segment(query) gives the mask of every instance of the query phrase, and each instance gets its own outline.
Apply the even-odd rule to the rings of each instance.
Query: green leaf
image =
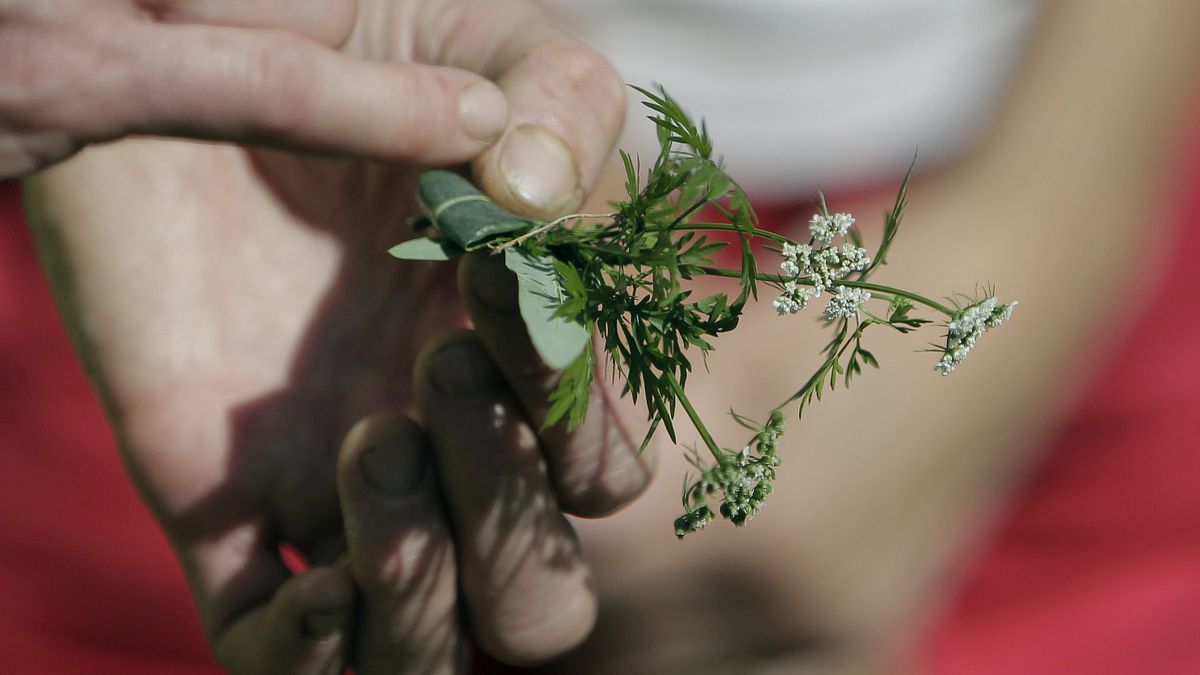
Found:
[[[407,260],[436,261],[446,261],[464,254],[463,249],[453,242],[445,239],[435,239],[427,237],[421,237],[401,243],[389,249],[388,253],[397,258]]]
[[[505,249],[505,262],[507,267],[516,274],[518,281],[518,298],[520,311],[535,349],[547,365],[555,369],[563,369],[572,364],[590,343],[590,332],[579,321],[567,319],[557,315],[558,309],[567,299],[554,259],[548,256],[534,257],[519,247],[515,246]]]
[[[907,202],[907,196],[908,186],[914,170],[917,159],[915,151],[914,156],[900,187],[893,208],[885,216],[885,222],[883,238],[870,265],[865,269],[858,273],[857,280],[862,281],[867,279],[874,270],[886,263],[886,257],[898,230]]]
[[[421,202],[433,224],[453,242],[466,251],[477,250],[499,235],[523,233],[535,225],[534,221],[513,214],[492,201],[462,176],[446,170],[437,170],[425,173],[419,178],[418,193]]]
[[[875,368],[879,368],[879,364],[873,353],[872,353],[860,347],[857,350],[859,355],[862,357],[863,361]]]
[[[549,396],[550,407],[542,426],[542,430],[550,429],[566,416],[568,431],[573,430],[582,424],[586,416],[588,402],[590,397],[590,387],[594,373],[594,355],[591,349],[584,349],[577,358],[563,373],[555,389]]]

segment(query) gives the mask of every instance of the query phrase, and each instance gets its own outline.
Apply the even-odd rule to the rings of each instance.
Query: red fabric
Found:
[[[1070,419],[1037,476],[978,557],[949,611],[921,645],[919,670],[938,674],[1056,674],[1123,675],[1200,673],[1200,347],[1200,314],[1191,305],[1200,295],[1200,271],[1187,257],[1200,249],[1200,123],[1180,171],[1180,209],[1172,229],[1178,238],[1165,280],[1129,340]],[[49,674],[195,675],[219,672],[208,655],[177,564],[127,482],[98,403],[76,361],[52,305],[20,213],[16,185],[0,185],[0,673]]]
[[[0,673],[19,675],[152,675],[194,675],[219,673],[207,650],[178,566],[165,541],[126,479],[113,439],[96,398],[71,349],[40,270],[21,214],[17,184],[0,184]]]

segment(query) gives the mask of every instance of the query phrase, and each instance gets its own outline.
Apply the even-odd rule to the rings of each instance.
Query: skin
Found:
[[[269,91],[290,117],[260,140],[320,147],[308,134],[368,125],[375,137],[334,140],[344,152],[394,136],[395,148],[375,155],[390,162],[327,159],[271,149],[139,139],[95,148],[26,180],[26,195],[69,322],[102,392],[130,473],[179,554],[215,655],[231,673],[391,673],[460,672],[475,649],[519,666],[542,661],[580,643],[595,621],[596,601],[590,573],[565,512],[597,517],[639,494],[650,478],[650,457],[634,453],[643,432],[610,392],[597,389],[588,424],[570,436],[558,429],[539,433],[553,374],[538,361],[517,315],[514,282],[486,259],[451,265],[399,264],[383,252],[409,235],[405,221],[416,213],[412,185],[422,166],[472,159],[476,177],[510,207],[532,214],[553,213],[576,204],[598,174],[623,119],[622,84],[602,57],[553,28],[524,3],[429,1],[360,3],[337,35],[318,35],[325,23],[274,28],[308,31],[340,49],[261,29],[257,6],[227,2],[177,4],[150,14],[115,11],[102,19],[130,35],[203,36],[162,57],[184,69],[180,111],[198,102],[186,70],[210,67],[187,50],[254,36],[289,48],[253,63],[252,81],[273,82],[281,66],[285,80]],[[460,90],[493,80],[508,104],[495,144],[460,138],[446,128]],[[538,147],[556,160],[567,159],[550,200],[539,199],[528,173],[513,172],[508,151],[531,133],[552,139]],[[397,79],[385,99],[329,108],[324,86],[378,92],[380,72]],[[345,83],[286,78],[323,60],[339,66]],[[297,549],[313,567],[295,575],[282,563],[280,543]],[[213,71],[200,73],[204,99],[220,96]],[[37,163],[58,157],[25,143]],[[34,64],[67,77],[63,62]],[[105,31],[74,27],[98,41]]]
[[[55,0],[51,2],[0,1],[0,73],[0,177],[19,176],[69,156],[85,145],[140,134],[212,138],[379,159],[449,164],[475,158],[509,126],[506,100],[492,82],[504,74],[514,79],[504,89],[509,98],[543,83],[522,76],[522,68],[540,68],[537,59],[551,58],[552,50],[529,53],[527,48],[557,43],[576,70],[556,85],[565,86],[580,78],[601,88],[582,99],[598,106],[588,117],[535,120],[537,112],[513,100],[519,114],[560,134],[589,130],[599,146],[612,141],[613,103],[619,103],[618,82],[591,54],[545,24],[529,8],[516,1],[478,15],[495,24],[461,18],[471,3],[426,2],[358,3],[353,0],[105,0]],[[576,159],[584,184],[590,185],[603,157],[583,153]],[[481,46],[462,49],[438,40],[449,31],[460,31],[459,44],[476,41]],[[568,204],[531,204],[535,211],[552,211]],[[499,187],[503,182],[486,170],[482,177]],[[518,38],[512,33],[522,21],[528,23]],[[409,26],[422,26],[424,33],[410,33]],[[471,90],[478,95],[468,100],[460,98]]]
[[[373,257],[400,236],[395,194],[408,194],[410,175],[266,151],[135,141],[86,153],[30,183],[43,234],[82,344],[104,386],[132,473],[179,548],[218,653],[235,671],[268,673],[287,654],[302,662],[283,672],[334,671],[347,656],[363,672],[421,671],[429,661],[452,670],[464,639],[518,664],[565,649],[576,636],[551,645],[511,646],[553,631],[527,630],[529,614],[568,609],[590,617],[590,592],[567,534],[544,501],[596,483],[607,463],[584,451],[579,484],[562,477],[557,440],[540,439],[551,488],[520,489],[538,474],[531,438],[538,391],[516,372],[499,392],[482,357],[467,397],[440,401],[436,385],[438,339],[407,330],[455,331],[463,320],[447,277]],[[1128,281],[1154,263],[1157,243],[1147,227],[1200,58],[1200,6],[1186,0],[1163,0],[1152,7],[1113,0],[1064,0],[1049,4],[1027,61],[990,132],[969,156],[914,183],[905,230],[879,279],[919,290],[970,289],[983,277],[997,281],[1002,299],[1020,298],[1018,312],[945,381],[908,340],[880,338],[870,346],[885,368],[821,403],[785,439],[783,475],[764,513],[740,531],[718,525],[678,545],[669,540],[683,461],[668,452],[662,481],[619,517],[575,524],[593,563],[602,616],[584,650],[556,668],[566,672],[732,672],[892,673],[956,572],[955,554],[1019,486],[1047,429],[1059,419],[1082,372],[1102,359],[1115,309],[1139,290]],[[707,419],[719,420],[734,391],[746,413],[768,409],[810,369],[819,337],[786,330],[765,304],[711,358],[712,376],[693,379],[693,397]],[[318,560],[334,558],[344,526],[350,532],[351,570],[359,594],[353,647],[346,622],[322,639],[296,641],[296,627],[323,605],[309,588],[337,589],[347,578],[329,566],[289,579],[270,546],[289,540]],[[404,438],[394,456],[431,458],[436,471],[390,471],[419,477],[410,492],[376,501],[354,467],[360,455],[383,438]],[[494,363],[531,363],[497,354],[521,341],[464,292],[478,333],[450,339],[468,352],[482,344]],[[604,93],[585,107],[563,93],[564,113],[531,113],[544,125],[588,119]],[[589,186],[606,150],[577,148],[582,186]],[[867,220],[887,207],[884,195],[838,206]],[[498,199],[514,194],[488,178],[495,155],[485,152],[474,168]],[[389,43],[358,29],[347,51]],[[577,128],[560,136],[577,144],[597,139],[593,129]],[[332,448],[360,416],[379,413],[347,436],[336,462]],[[485,445],[492,450],[459,462],[457,452]],[[718,422],[713,430],[719,440],[743,436]],[[474,504],[488,477],[501,484]],[[528,587],[563,593],[530,600]],[[466,264],[464,288],[483,270]],[[519,577],[522,592],[494,592]],[[465,608],[469,628],[447,617]],[[574,92],[597,91],[584,75]],[[508,470],[476,463],[512,461]]]

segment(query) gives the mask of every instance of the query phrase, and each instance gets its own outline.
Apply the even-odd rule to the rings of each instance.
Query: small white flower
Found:
[[[811,274],[811,270],[813,255],[812,247],[808,245],[797,245],[790,243],[784,243],[781,254],[784,259],[780,266],[780,273],[786,278],[793,280]]]
[[[856,220],[850,213],[835,213],[831,218],[831,225],[837,236],[846,236],[850,228],[855,224]]]
[[[789,281],[784,284],[783,292],[773,303],[773,307],[780,316],[798,313],[806,307],[811,300],[819,295],[819,291],[802,287],[794,281]]]
[[[944,376],[948,375],[955,370],[955,366],[951,356],[949,354],[945,355],[934,365],[933,369]]]
[[[789,282],[805,278],[812,282],[813,289],[807,292],[807,298],[800,298],[794,293],[785,293],[789,298],[782,297],[774,303],[779,314],[795,313],[809,300],[816,297],[823,291],[834,286],[836,281],[853,272],[865,270],[871,262],[866,250],[848,242],[839,247],[814,248],[809,244],[798,245],[788,242],[782,245],[781,254],[784,259],[780,266],[781,275]],[[854,221],[847,214],[837,214],[849,218],[849,223]]]
[[[952,321],[947,324],[946,342],[941,359],[934,366],[934,370],[945,376],[954,371],[956,366],[962,362],[984,332],[999,325],[1011,316],[1017,301],[1003,305],[999,304],[994,297],[990,297],[959,312]]]
[[[994,312],[987,322],[987,328],[993,328],[998,326],[1011,317],[1014,309],[1019,303],[1019,301],[1014,301],[1006,305],[1001,306],[999,312]]]
[[[851,272],[863,270],[870,265],[871,259],[868,255],[866,249],[847,243],[842,246],[839,250],[839,255],[840,271],[843,276]]]
[[[840,284],[834,289],[834,293],[826,307],[825,312],[826,316],[831,319],[842,318],[856,318],[863,305],[871,298],[871,294],[863,289],[849,288]]]
[[[834,287],[836,281],[844,277],[851,272],[864,270],[870,262],[865,249],[851,244],[846,244],[839,248],[827,248],[816,251],[811,254],[808,267],[804,269],[815,283],[816,288],[822,289]]]
[[[831,245],[834,238],[846,236],[849,230],[855,223],[855,218],[849,213],[839,213],[828,215],[817,213],[812,216],[809,225],[813,238],[825,246]]]

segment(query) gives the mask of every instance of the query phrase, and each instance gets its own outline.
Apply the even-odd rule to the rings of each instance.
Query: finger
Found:
[[[341,44],[352,31],[357,13],[357,3],[353,0],[142,0],[141,5],[144,11],[149,11],[156,20],[175,23],[198,23],[256,28],[268,28],[298,34],[331,46]]]
[[[506,95],[511,109],[507,130],[499,142],[473,162],[476,174],[488,193],[511,208],[530,215],[549,218],[576,210],[598,179],[605,162],[611,154],[623,124],[626,108],[624,88],[619,77],[603,56],[581,43],[560,37],[548,37],[498,77],[497,82]]]
[[[227,670],[238,675],[256,675],[280,672],[315,673],[340,672],[352,632],[355,600],[353,585],[348,575],[332,567],[314,567],[295,577],[282,559],[277,527],[255,508],[247,510],[240,500],[223,495],[187,508],[162,504],[165,487],[179,488],[186,477],[176,469],[147,474],[147,468],[136,465],[139,478],[159,483],[151,492],[151,502],[178,552],[214,655]],[[291,670],[278,670],[279,663]]]
[[[127,60],[129,72],[123,96],[117,96],[118,116],[126,133],[151,133],[280,145],[307,150],[431,164],[446,164],[470,160],[498,137],[507,120],[507,102],[494,84],[474,74],[450,68],[360,60],[281,31],[147,24],[134,31],[137,45]]]
[[[362,594],[360,617],[354,652],[354,667],[360,675],[411,673],[451,673],[463,670],[467,646],[459,629],[456,611],[457,594],[453,543],[439,499],[428,443],[416,424],[399,415],[377,415],[360,421],[348,434],[339,457],[338,481],[348,540],[350,568]]]
[[[507,391],[502,378],[474,335],[464,332],[424,355],[418,367],[418,386],[422,414],[434,444],[443,491],[456,535],[460,577],[474,638],[484,651],[501,661],[522,666],[544,661],[577,645],[589,633],[595,619],[596,601],[589,571],[582,558],[577,538],[556,504],[535,435]]]
[[[291,578],[279,587],[270,601],[247,612],[222,632],[213,645],[215,655],[224,668],[236,675],[338,675],[344,671],[354,609],[354,588],[348,576],[337,568],[321,567]]]
[[[476,176],[489,195],[515,211],[547,218],[575,210],[586,193],[594,186],[618,136],[625,117],[625,92],[620,77],[600,54],[551,25],[527,3],[463,2],[440,7],[438,12],[425,13],[414,30],[413,47],[417,60],[474,70],[497,82],[509,100],[510,116],[504,137],[472,164]]]
[[[585,423],[571,433],[562,422],[539,432],[549,461],[552,478],[561,506],[570,513],[593,517],[609,513],[629,502],[644,490],[652,478],[656,455],[651,449],[639,455],[638,450],[644,433],[635,431],[644,417],[627,401],[622,400],[600,377],[593,381]],[[479,254],[466,257],[459,269],[465,304],[486,349],[500,369],[534,428],[542,429],[550,405],[548,400],[561,375],[544,364],[533,347],[519,312],[515,277],[505,266],[501,256]]]

